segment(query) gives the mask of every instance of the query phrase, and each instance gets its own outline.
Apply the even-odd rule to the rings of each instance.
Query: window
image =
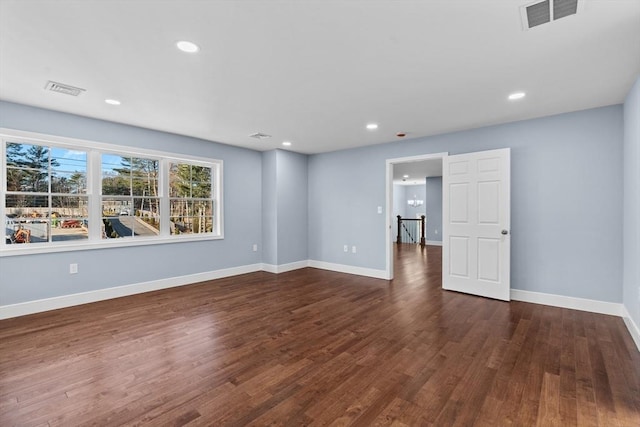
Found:
[[[194,239],[215,239],[223,237],[222,216],[222,161],[182,156],[148,150],[137,150],[105,144],[59,138],[2,129],[2,159],[0,211],[5,221],[5,240],[0,245],[0,255],[30,253],[39,248],[38,252],[64,250],[111,245],[149,244]]]
[[[185,163],[171,163],[169,175],[170,195],[171,234],[210,233],[214,231],[212,190],[211,179],[211,168]]]
[[[5,159],[6,169],[6,187],[5,202],[6,242],[15,243],[47,243],[59,241],[84,240],[88,239],[88,200],[86,193],[87,152],[19,142],[7,142]]]
[[[160,234],[160,196],[158,183],[159,179],[159,160],[155,159],[108,154],[102,154],[101,169],[102,177],[101,181],[102,189],[102,219],[104,231],[103,238],[110,238],[144,236],[156,236]]]

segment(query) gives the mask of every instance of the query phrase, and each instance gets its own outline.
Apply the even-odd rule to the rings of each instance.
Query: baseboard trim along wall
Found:
[[[4,319],[58,309],[105,300],[164,289],[192,284],[204,281],[212,280],[259,271],[263,268],[261,264],[249,265],[181,276],[133,284],[61,296],[9,305],[0,306],[0,319]]]
[[[331,263],[321,261],[313,260],[309,260],[308,266],[315,268],[351,274],[381,279],[385,279],[387,278],[385,270],[381,270],[347,265]]]
[[[260,271],[264,271],[277,274],[309,267],[381,279],[386,279],[386,270],[380,270],[312,260],[305,260],[286,264],[278,265],[261,263],[187,275],[80,293],[44,299],[9,305],[0,306],[0,320],[100,301],[191,284]],[[622,317],[636,345],[640,352],[640,330],[622,304],[513,289],[509,292],[512,300],[572,309]]]
[[[622,317],[623,313],[622,309],[623,305],[619,303],[615,303],[557,295],[553,294],[541,293],[515,289],[511,289],[510,294],[512,300],[572,309],[616,316]]]
[[[440,241],[426,240],[426,245],[441,246],[443,245],[442,241]]]
[[[626,307],[624,305],[622,306],[623,312],[622,317],[632,337],[639,351],[640,351],[640,329],[638,325],[634,322],[629,313]]]
[[[278,265],[268,264],[262,263],[262,270],[271,273],[277,274],[304,268],[309,266],[309,260],[305,260],[303,261],[299,261],[291,263]]]

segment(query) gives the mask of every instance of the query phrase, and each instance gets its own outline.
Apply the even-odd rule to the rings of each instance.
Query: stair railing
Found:
[[[417,222],[419,222],[420,230],[420,234],[419,243],[421,247],[426,246],[425,229],[426,218],[424,214],[419,218],[403,218],[399,215],[397,215],[397,238],[396,243],[400,244],[403,243],[418,243],[416,233],[417,235]]]

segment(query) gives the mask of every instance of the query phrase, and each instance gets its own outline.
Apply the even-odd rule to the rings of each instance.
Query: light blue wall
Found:
[[[392,213],[393,235],[392,235],[394,240],[397,235],[398,228],[397,223],[397,216],[405,217],[406,213],[406,206],[407,206],[405,190],[405,186],[397,184],[393,184],[393,209]]]
[[[426,202],[425,200],[427,221],[426,228],[426,239],[433,242],[442,241],[442,177],[427,177],[426,180]]]
[[[381,270],[385,270],[385,217],[376,213],[376,206],[385,205],[385,159],[441,152],[453,154],[511,147],[512,224],[511,283],[517,289],[613,302],[622,302],[622,171],[623,111],[620,105],[424,138],[311,156],[309,160],[309,218],[320,238],[310,246],[310,259]],[[360,248],[357,254],[345,254],[341,249],[346,240]]]
[[[308,259],[308,235],[309,231],[308,220],[308,214],[307,155],[281,150],[272,150],[262,154],[263,163],[262,170],[263,185],[262,190],[262,212],[263,262],[275,266]]]
[[[277,264],[280,265],[308,259],[309,234],[314,227],[309,228],[308,217],[308,184],[307,180],[308,172],[307,164],[308,156],[288,151],[277,150],[277,196],[278,210],[277,223],[278,245]]]
[[[407,202],[405,191],[405,186],[397,184],[393,184],[393,210],[392,217],[395,218],[399,215],[402,217],[404,217],[406,213],[406,208]]]
[[[277,188],[277,161],[276,150],[262,152],[262,210],[261,214],[262,222],[262,261],[265,263],[275,265],[277,264],[278,245],[278,218],[277,199],[278,195]]]
[[[310,238],[313,242],[309,247],[309,258],[313,260],[362,267],[383,268],[385,255],[385,215],[377,213],[377,206],[385,206],[385,178],[386,158],[379,155],[379,148],[374,148],[348,150],[318,155],[309,156],[309,210]],[[343,252],[343,245],[358,246],[357,254]]]
[[[638,78],[626,99],[624,106],[624,221],[623,225],[624,235],[624,262],[623,285],[623,303],[636,325],[640,328],[640,78]]]
[[[261,245],[261,218],[261,180],[262,156],[259,152],[177,135],[160,132],[0,101],[0,127],[10,128],[109,143],[219,159],[224,160],[224,214],[225,236],[224,240],[81,251],[5,257],[0,258],[0,305],[4,305],[185,275],[253,264],[261,262],[261,253],[251,251],[254,243]],[[68,274],[69,263],[78,263],[79,273],[72,276]]]

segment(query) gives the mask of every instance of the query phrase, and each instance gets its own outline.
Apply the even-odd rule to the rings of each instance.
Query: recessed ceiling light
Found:
[[[120,105],[121,103],[120,101],[113,99],[105,99],[105,103],[112,105]]]
[[[508,97],[509,100],[515,100],[519,99],[524,98],[526,94],[523,92],[517,92],[510,94]]]
[[[282,142],[282,145],[285,146],[291,146],[292,144],[292,143],[288,141],[286,141]]]
[[[369,130],[374,130],[378,128],[378,125],[375,123],[370,123],[366,125],[366,128]]]
[[[407,174],[403,175],[403,178],[406,178],[404,179],[409,178],[409,175],[405,175]]]
[[[199,47],[195,44],[191,42],[187,41],[179,41],[175,45],[182,51],[188,53],[195,53],[199,51]]]

